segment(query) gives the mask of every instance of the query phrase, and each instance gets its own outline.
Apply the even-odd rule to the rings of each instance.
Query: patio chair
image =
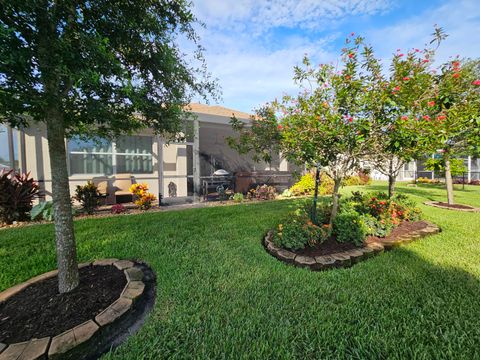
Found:
[[[130,193],[129,188],[131,187],[132,183],[132,175],[130,174],[118,174],[116,175],[115,176],[114,186],[115,194],[115,202],[118,203],[118,198],[120,197],[124,198],[128,198],[128,201],[133,201],[133,195]]]
[[[93,182],[97,188],[98,193],[99,193],[102,204],[106,204],[106,200],[109,195],[108,188],[108,178],[106,177],[97,177],[92,179]]]

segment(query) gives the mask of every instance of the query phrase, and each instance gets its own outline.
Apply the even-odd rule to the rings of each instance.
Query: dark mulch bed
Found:
[[[57,335],[73,327],[93,318],[119,298],[122,291],[126,284],[126,279],[124,273],[113,266],[89,266],[80,269],[80,283],[77,288],[66,294],[59,294],[57,287],[57,277],[52,278],[33,284],[0,304],[0,342],[9,344],[28,340],[32,338],[40,338]]]
[[[340,252],[354,249],[358,247],[351,243],[342,243],[335,240],[335,238],[331,237],[324,242],[313,247],[307,247],[303,249],[291,251],[297,254],[312,257],[325,255],[329,255]],[[367,237],[365,241],[366,243],[387,241],[395,240],[395,239],[411,232],[423,229],[427,227],[429,224],[423,221],[409,222],[405,221],[397,227],[393,229],[391,233],[387,237],[383,238],[372,236]]]
[[[367,243],[387,241],[391,241],[396,239],[413,231],[421,230],[427,227],[429,223],[422,221],[418,221],[412,222],[404,221],[397,227],[393,229],[389,235],[383,238],[378,237],[374,236],[370,236],[364,241]]]
[[[466,205],[456,204],[450,204],[443,202],[436,202],[433,204],[440,206],[448,208],[457,209],[461,209],[470,210],[474,209],[474,207]]]
[[[299,255],[309,256],[313,257],[317,256],[328,255],[357,248],[358,247],[351,243],[343,243],[336,241],[334,237],[330,237],[322,243],[318,244],[313,247],[308,246],[302,249],[291,251]]]

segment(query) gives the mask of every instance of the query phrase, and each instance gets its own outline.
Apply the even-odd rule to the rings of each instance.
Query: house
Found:
[[[234,134],[229,123],[232,115],[245,122],[251,121],[249,114],[219,106],[209,106],[201,104],[190,104],[189,109],[195,116],[191,119],[185,121],[184,139],[168,143],[161,137],[148,130],[131,136],[122,136],[112,141],[98,138],[89,140],[75,138],[66,140],[67,158],[71,193],[73,194],[77,185],[83,185],[89,180],[99,183],[107,184],[107,202],[113,203],[117,200],[114,193],[119,190],[115,185],[120,178],[128,181],[148,184],[150,193],[162,196],[165,202],[180,201],[192,201],[202,195],[202,184],[210,178],[216,170],[223,169],[230,174],[256,181],[251,179],[253,175],[270,175],[290,177],[291,168],[287,162],[278,157],[270,164],[256,163],[250,158],[239,154],[225,143],[225,138]],[[22,130],[12,129],[0,124],[0,165],[15,168],[23,172],[29,172],[39,183],[47,200],[51,197],[51,178],[46,131],[42,124],[35,124]]]
[[[425,167],[425,161],[429,158],[428,156],[423,159],[406,163],[400,171],[397,178],[398,181],[410,181],[422,177],[430,179],[440,179],[442,174],[435,173],[434,171],[426,170]],[[464,179],[465,183],[469,183],[472,181],[480,181],[480,159],[472,156],[462,156],[466,170],[464,174],[456,177],[460,180]],[[388,177],[375,169],[372,168],[371,175],[374,180],[388,180]],[[432,157],[438,157],[438,154],[433,154]]]

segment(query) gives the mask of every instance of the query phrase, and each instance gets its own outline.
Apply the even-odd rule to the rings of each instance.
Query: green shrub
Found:
[[[54,219],[53,202],[51,201],[42,201],[33,207],[31,211],[31,220],[35,221],[40,220],[53,221]]]
[[[73,198],[81,204],[82,210],[88,214],[93,214],[95,210],[99,205],[100,193],[99,195],[98,190],[94,183],[89,180],[86,185],[82,186],[77,186],[75,191],[75,195]]]
[[[299,181],[292,186],[289,190],[294,196],[309,195],[313,195],[315,187],[315,175],[310,172],[301,177]],[[319,187],[319,195],[327,195],[333,193],[333,189],[334,183],[332,178],[325,173],[322,173],[320,179],[321,179]]]
[[[432,184],[437,184],[441,182],[437,179],[432,179],[425,177],[419,177],[416,181],[419,183]]]
[[[293,196],[292,192],[288,189],[286,189],[282,192],[281,196],[285,198],[289,198]]]
[[[317,199],[317,207],[316,220],[315,224],[321,226],[328,223],[330,218],[331,210],[332,206],[330,197],[328,198],[322,197]],[[301,207],[296,212],[301,212],[310,219],[312,218],[311,214],[313,210],[313,200],[309,198],[303,202]]]
[[[340,242],[351,242],[357,246],[361,246],[367,234],[367,228],[361,216],[358,212],[351,210],[340,212],[336,217],[333,224],[333,231],[336,236],[336,240]]]
[[[343,185],[346,186],[350,186],[367,185],[371,184],[371,179],[369,175],[361,171],[356,175],[354,175],[346,177],[343,181]]]
[[[313,224],[308,217],[303,213],[302,209],[291,214],[279,225],[274,233],[274,237],[273,240],[276,246],[287,249],[294,250],[302,249],[306,247],[321,243],[326,240],[328,236],[328,232],[326,228]]]
[[[361,218],[366,228],[367,235],[370,235],[380,237],[386,237],[390,233],[393,228],[393,224],[390,222],[383,222],[383,223],[371,215],[369,214],[362,214]]]
[[[241,193],[235,193],[232,198],[235,203],[239,203],[243,202],[244,198],[244,195]]]
[[[312,173],[308,173],[304,175],[303,175],[298,182],[297,182],[290,188],[290,192],[295,196],[305,195],[309,195],[313,194],[315,186],[315,178],[313,174]]]
[[[34,198],[39,195],[39,186],[33,179],[29,177],[29,173],[25,174],[16,173],[14,170],[0,171],[0,220],[8,224],[10,224],[16,221],[24,221],[30,218],[29,214],[32,208]]]

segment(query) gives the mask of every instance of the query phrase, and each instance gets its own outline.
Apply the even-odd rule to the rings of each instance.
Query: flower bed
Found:
[[[425,228],[433,229],[433,225],[421,221],[421,212],[406,196],[400,195],[390,199],[383,193],[367,195],[356,192],[351,196],[341,200],[338,214],[330,224],[331,205],[324,198],[317,209],[316,216],[311,214],[311,205],[307,203],[290,214],[273,230],[269,234],[268,240],[271,244],[266,243],[267,249],[277,257],[290,260],[299,259],[307,262],[309,266],[316,266],[315,257],[348,252],[361,256],[365,253],[371,253],[370,248],[366,243],[394,242],[405,236],[415,235]],[[278,248],[285,257],[278,256]],[[331,264],[337,264],[334,260]]]
[[[306,251],[302,252],[285,249],[276,246],[273,240],[274,232],[270,230],[265,237],[263,242],[266,249],[272,256],[283,262],[299,267],[306,267],[314,271],[325,270],[336,268],[349,267],[359,262],[393,248],[421,238],[428,235],[437,233],[441,230],[435,225],[424,221],[419,221],[412,223],[405,223],[399,226],[396,230],[401,229],[397,234],[384,238],[372,237],[368,237],[365,242],[361,246],[348,249],[331,247],[321,250],[327,250],[323,253],[318,251],[319,248],[311,248]]]

